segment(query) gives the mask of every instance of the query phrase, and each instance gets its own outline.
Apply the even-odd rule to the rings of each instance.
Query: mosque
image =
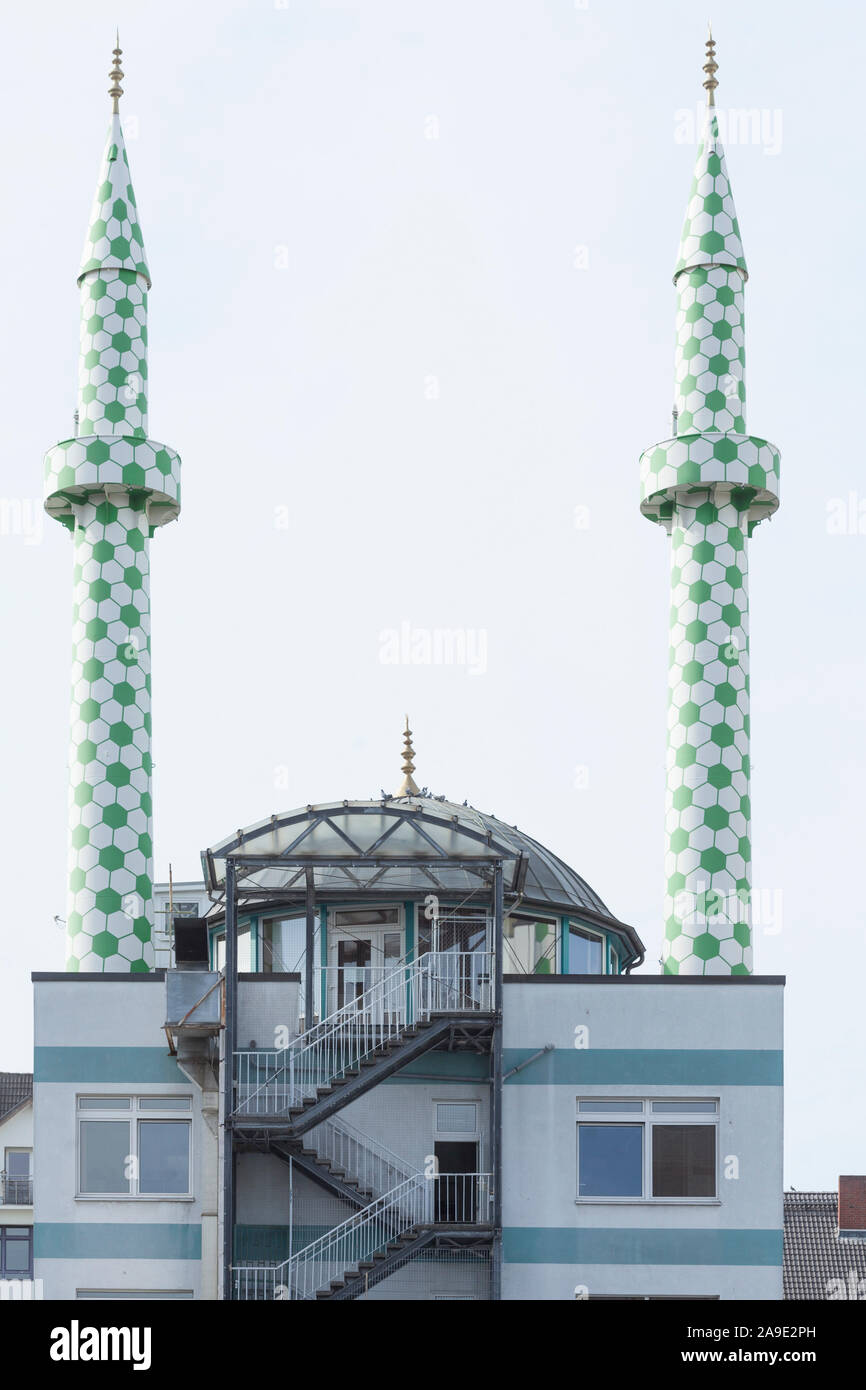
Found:
[[[745,430],[744,295],[748,274],[715,112],[716,46],[710,37],[705,63],[706,115],[674,277],[677,305],[673,431],[641,456],[641,511],[671,537],[671,606],[663,971],[648,971],[642,939],[575,870],[515,826],[417,786],[414,743],[406,720],[400,785],[378,799],[305,804],[208,842],[199,883],[153,885],[149,561],[151,540],[180,514],[180,456],[148,434],[147,311],[151,283],[119,113],[123,76],[117,43],[111,75],[113,112],[79,273],[81,331],[76,432],[45,456],[45,510],[71,532],[74,587],[66,970],[34,974],[34,1269],[50,1299],[312,1300],[777,1299],[782,1298],[782,978],[754,974],[750,919],[748,548],[754,528],[778,506],[779,450]]]

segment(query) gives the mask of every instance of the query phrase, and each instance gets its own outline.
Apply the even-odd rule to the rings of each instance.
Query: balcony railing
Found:
[[[346,1006],[375,990],[383,1001],[386,996],[396,1009],[395,1017],[402,1020],[411,1004],[411,989],[407,989],[406,1000],[395,999],[390,985],[402,979],[408,984],[415,967],[404,959],[379,964],[315,966],[313,973],[314,1025],[338,1012]],[[492,953],[485,949],[458,952],[452,948],[420,955],[417,966],[427,961],[427,970],[435,968],[440,990],[445,990],[449,996],[447,1007],[470,1008],[489,1008],[490,972],[493,967]],[[299,998],[299,1032],[306,1032],[308,1027],[304,1012],[305,1002],[302,982]]]
[[[33,1206],[33,1183],[31,1178],[11,1177],[5,1173],[0,1173],[0,1205],[15,1206]]]

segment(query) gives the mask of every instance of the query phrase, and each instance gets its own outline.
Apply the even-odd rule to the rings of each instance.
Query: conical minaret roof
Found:
[[[109,75],[114,81],[109,93],[113,98],[114,106],[79,270],[79,278],[90,271],[108,269],[132,271],[144,276],[149,288],[151,283],[137,210],[123,133],[118,112],[118,102],[121,94],[120,48],[116,46],[113,66]]]
[[[709,75],[704,84],[708,92],[703,128],[674,276],[674,281],[684,270],[710,266],[727,266],[739,269],[746,280],[748,274],[724,151],[719,134],[719,123],[714,97],[717,65],[714,59],[714,43],[711,36],[708,45],[708,61],[704,69]]]

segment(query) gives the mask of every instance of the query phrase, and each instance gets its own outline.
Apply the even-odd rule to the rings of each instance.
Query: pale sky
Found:
[[[118,21],[127,76],[122,112],[150,270],[150,433],[183,456],[183,516],[152,542],[156,874],[196,877],[200,849],[272,812],[396,787],[405,710],[416,733],[418,783],[516,823],[572,864],[645,942],[652,972],[661,949],[669,544],[639,513],[638,454],[669,433],[674,341],[673,269],[695,154],[687,116],[700,103],[705,17],[693,4],[550,0],[295,0],[58,4],[6,7],[2,29],[8,62],[0,97],[4,317],[0,621],[6,656],[2,693],[3,885],[0,1069],[31,1068],[31,971],[64,967],[66,781],[72,555],[68,533],[37,515],[43,452],[70,433],[77,374],[78,302],[75,278],[109,114],[107,74]],[[863,858],[866,476],[855,427],[863,389],[863,293],[857,241],[864,208],[857,59],[866,38],[860,6],[714,3],[720,111],[755,109],[726,152],[751,277],[746,292],[748,427],[782,448],[782,508],[753,538],[751,559],[753,881],[773,916],[756,934],[756,971],[786,974],[786,1182],[802,1189],[835,1187],[839,1172],[866,1172],[862,1012],[866,914],[856,869]],[[472,661],[450,666],[382,662],[386,632],[409,628],[464,632]]]

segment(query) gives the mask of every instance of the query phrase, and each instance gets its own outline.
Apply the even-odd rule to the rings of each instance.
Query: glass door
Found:
[[[342,939],[337,941],[337,995],[336,1008],[341,1008],[347,1003],[357,999],[370,984],[370,973],[368,969],[372,958],[373,943],[371,938],[354,937],[347,939]]]
[[[327,983],[329,1013],[356,1002],[359,1010],[363,1009],[368,1022],[375,1026],[385,1021],[391,1023],[403,1015],[405,1008],[402,985],[402,962],[403,938],[400,908],[393,907],[334,911],[329,937]]]

